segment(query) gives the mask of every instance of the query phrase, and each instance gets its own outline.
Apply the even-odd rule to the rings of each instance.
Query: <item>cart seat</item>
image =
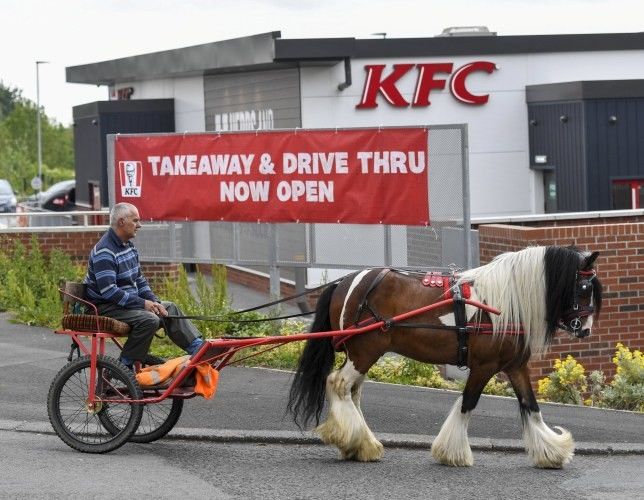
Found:
[[[63,329],[68,330],[88,332],[95,332],[108,333],[120,336],[127,336],[131,330],[129,325],[116,319],[104,316],[98,316],[90,314],[65,314],[62,319],[62,325]]]
[[[108,317],[95,314],[86,314],[87,311],[92,309],[89,302],[86,299],[86,285],[82,283],[66,281],[63,287],[61,287],[63,304],[63,312],[62,325],[63,329],[75,331],[108,333],[118,336],[127,336],[130,331],[130,326],[124,322]]]

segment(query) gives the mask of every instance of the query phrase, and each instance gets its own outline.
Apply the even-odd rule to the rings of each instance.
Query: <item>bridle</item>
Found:
[[[558,327],[570,333],[577,338],[582,338],[588,335],[589,332],[585,333],[582,329],[582,319],[593,314],[595,310],[591,300],[588,305],[583,305],[579,304],[579,297],[585,298],[592,297],[593,291],[593,281],[596,276],[596,272],[594,269],[577,271],[575,279],[575,285],[573,294],[572,307],[564,312],[558,323]]]

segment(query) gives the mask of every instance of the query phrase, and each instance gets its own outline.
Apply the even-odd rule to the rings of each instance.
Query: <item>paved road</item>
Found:
[[[342,462],[332,448],[316,445],[283,445],[255,443],[231,443],[163,440],[149,445],[129,444],[107,455],[87,455],[74,452],[53,435],[0,431],[0,499],[118,499],[131,498],[177,499],[332,499],[372,500],[376,498],[399,499],[451,499],[478,498],[537,500],[636,499],[644,490],[644,456],[616,455],[578,456],[562,470],[546,470],[533,468],[524,454],[474,450],[474,466],[469,468],[453,468],[442,466],[433,461],[426,449],[388,448],[384,459],[377,463]]]

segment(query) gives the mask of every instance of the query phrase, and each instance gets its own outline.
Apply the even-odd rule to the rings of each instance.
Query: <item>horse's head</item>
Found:
[[[568,296],[561,297],[563,306],[561,314],[558,320],[557,326],[577,338],[583,338],[590,335],[593,323],[593,316],[600,313],[602,298],[602,287],[593,267],[595,261],[599,255],[599,251],[588,255],[583,255],[574,277],[574,284],[563,288]]]

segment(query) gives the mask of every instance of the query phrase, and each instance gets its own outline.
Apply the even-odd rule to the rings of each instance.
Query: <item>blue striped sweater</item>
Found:
[[[123,243],[111,227],[99,240],[90,253],[86,278],[88,300],[96,304],[111,303],[130,309],[144,309],[144,300],[158,301],[140,270],[138,252],[131,242]]]

